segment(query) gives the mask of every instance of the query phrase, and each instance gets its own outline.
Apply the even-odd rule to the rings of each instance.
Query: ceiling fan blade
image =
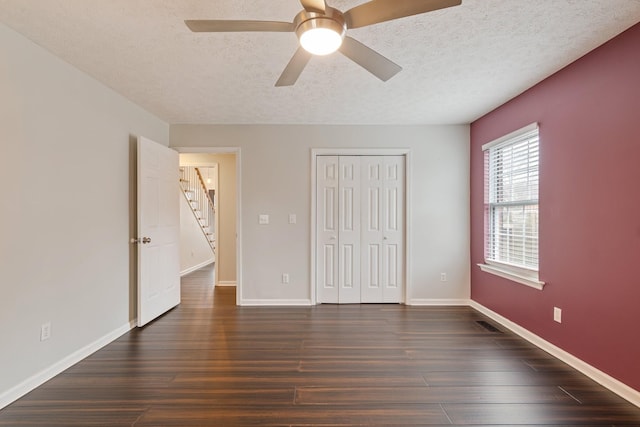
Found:
[[[424,13],[440,9],[456,6],[461,4],[463,0],[374,0],[352,8],[344,13],[344,17],[347,24],[347,28],[357,28],[405,17]]]
[[[277,87],[286,86],[290,86],[294,84],[313,55],[301,47],[299,47],[291,59],[278,80],[275,85]]]
[[[343,41],[342,45],[339,50],[343,54],[370,72],[383,81],[388,80],[402,70],[401,67],[365,45],[347,35]]]
[[[325,12],[326,8],[326,4],[324,0],[300,0],[300,2],[305,10],[308,12],[326,13]]]
[[[248,32],[252,31],[269,32],[292,32],[296,29],[293,23],[274,21],[230,20],[184,20],[185,24],[194,32]]]

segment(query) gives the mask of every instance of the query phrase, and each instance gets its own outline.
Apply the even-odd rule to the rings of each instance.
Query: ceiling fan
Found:
[[[347,30],[361,27],[459,5],[463,0],[372,0],[343,12],[328,6],[324,0],[299,0],[304,9],[297,14],[292,22],[241,20],[186,20],[185,24],[194,32],[295,32],[299,39],[300,45],[274,86],[290,86],[294,84],[313,55],[327,55],[337,50],[373,74],[381,80],[386,81],[399,72],[401,67],[365,45],[346,35]]]

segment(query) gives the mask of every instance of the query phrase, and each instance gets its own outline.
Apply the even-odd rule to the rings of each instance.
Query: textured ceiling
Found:
[[[273,85],[298,46],[294,33],[233,33],[215,34],[191,33],[183,23],[184,19],[246,19],[291,21],[302,6],[295,0],[0,0],[0,21],[170,123],[246,124],[251,123],[304,124],[450,124],[471,122],[640,21],[640,0],[464,0],[461,6],[349,31],[350,35],[404,67],[399,74],[384,84],[339,53],[312,59],[294,87],[277,88]],[[343,11],[364,2],[356,0],[327,0],[328,4]]]

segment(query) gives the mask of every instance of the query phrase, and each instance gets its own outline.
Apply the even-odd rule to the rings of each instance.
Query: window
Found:
[[[538,127],[535,123],[483,146],[485,154],[485,263],[479,266],[485,271],[499,275],[521,283],[541,289],[544,283],[538,281],[538,211],[539,169],[539,140]]]

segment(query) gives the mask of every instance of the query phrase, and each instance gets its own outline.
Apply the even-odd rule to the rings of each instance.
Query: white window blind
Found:
[[[537,125],[532,125],[484,147],[485,151],[486,228],[485,247],[485,260],[527,270],[538,271],[538,202],[539,180],[539,135]]]

